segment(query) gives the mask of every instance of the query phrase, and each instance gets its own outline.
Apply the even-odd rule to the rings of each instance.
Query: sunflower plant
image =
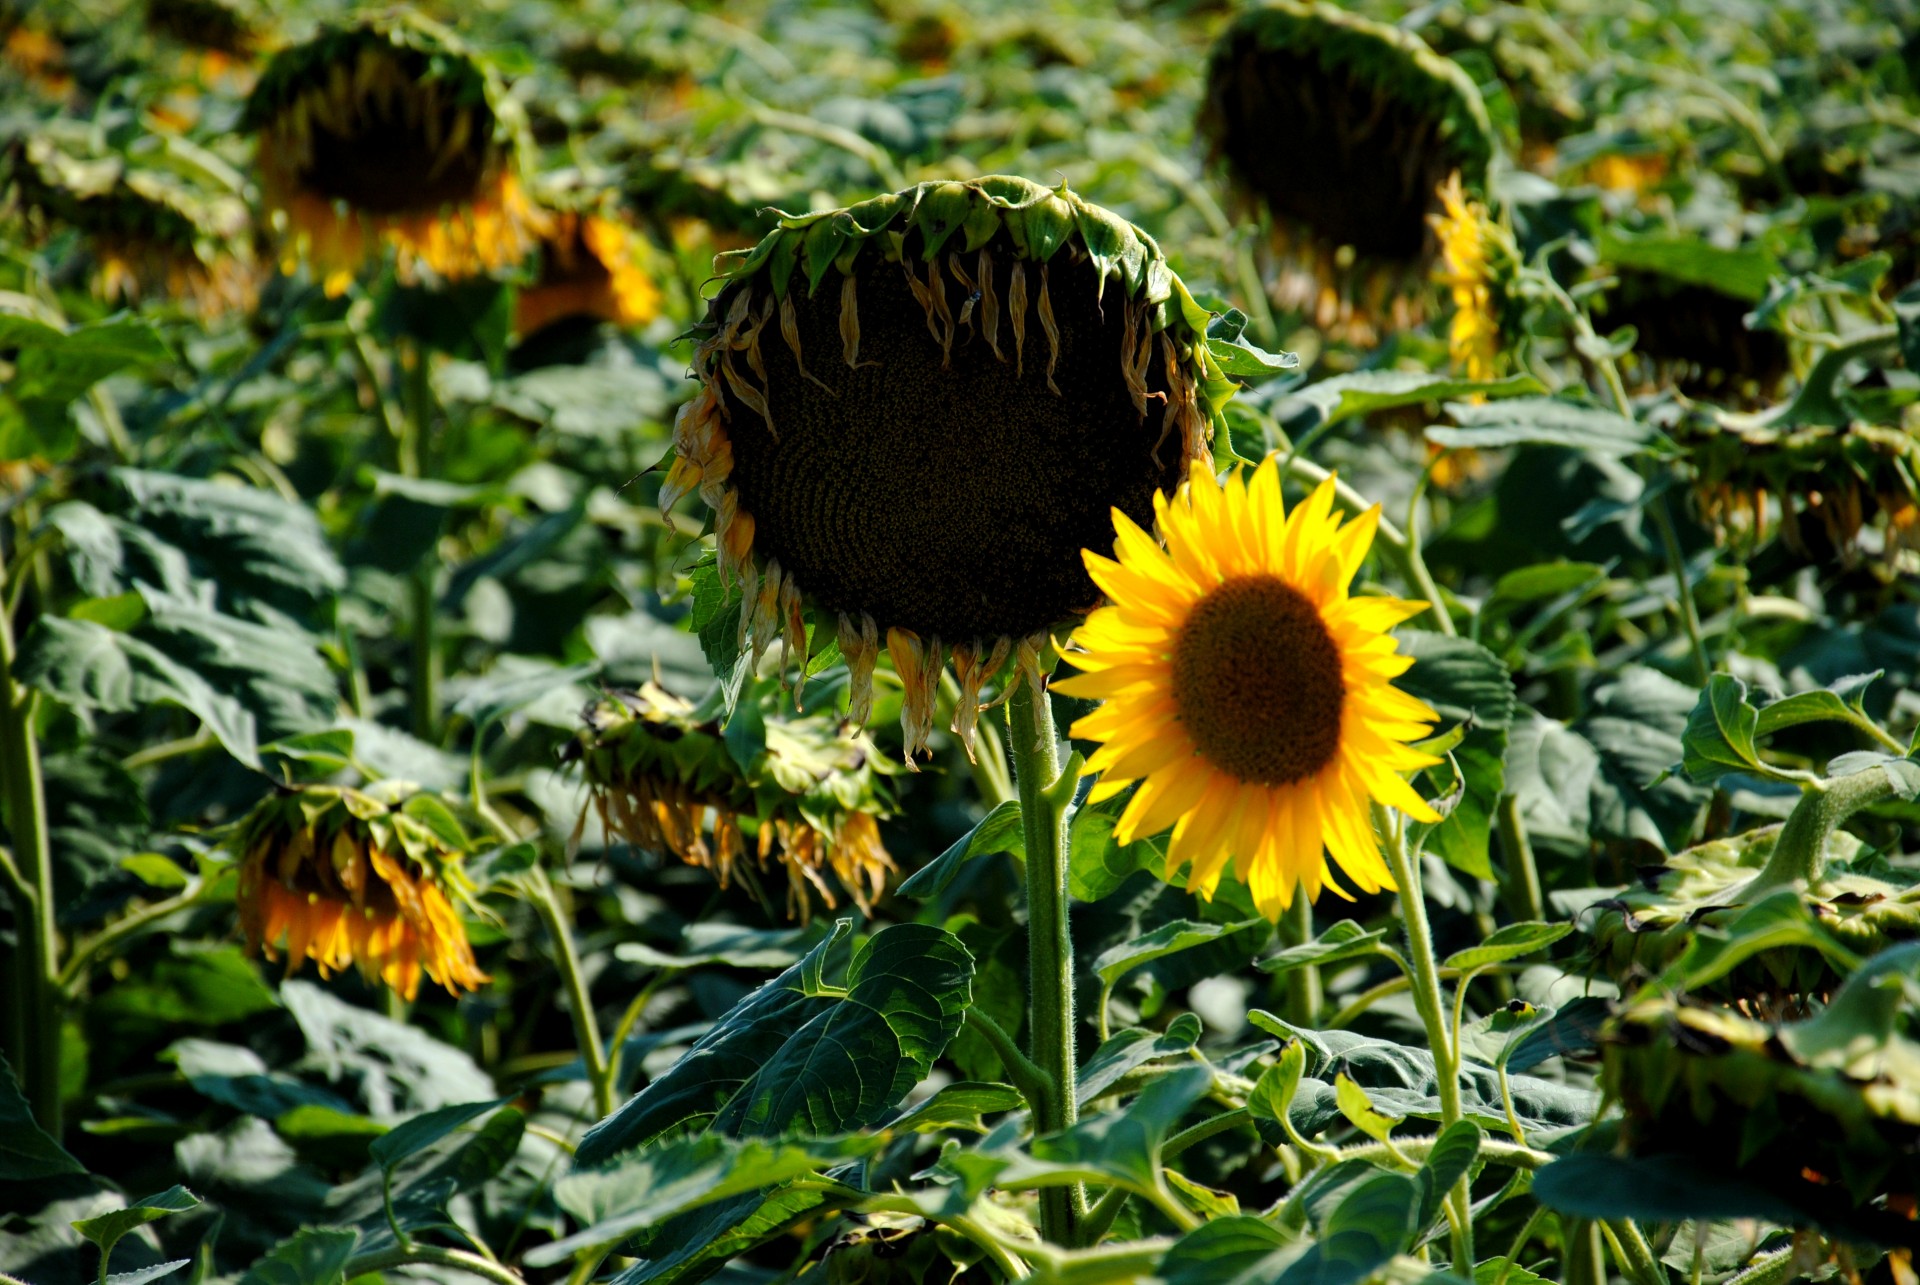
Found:
[[[1912,44],[1876,0],[1570,7],[1275,0],[1245,6],[818,0],[387,7],[160,0],[0,9],[0,1282],[364,1282],[1171,1285],[1902,1285],[1913,1276],[1919,783],[1920,116]]]

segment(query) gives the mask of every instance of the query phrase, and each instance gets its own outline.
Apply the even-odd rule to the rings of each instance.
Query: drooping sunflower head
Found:
[[[788,218],[753,250],[720,265],[724,286],[712,302],[694,359],[703,390],[681,413],[662,508],[696,487],[713,510],[722,575],[742,584],[742,630],[759,654],[774,638],[805,642],[805,607],[835,626],[852,674],[851,718],[865,722],[878,649],[886,646],[904,683],[908,756],[926,745],[934,688],[950,650],[962,689],[955,727],[969,747],[982,687],[1011,663],[1034,682],[1048,632],[1089,610],[1099,598],[1079,551],[1112,547],[1111,508],[1147,521],[1154,497],[1179,485],[1191,461],[1207,461],[1215,414],[1233,390],[1204,338],[1208,319],[1147,235],[1068,191],[997,176],[970,182],[930,183],[837,211]]]
[[[1289,513],[1285,511],[1276,466],[1270,458],[1249,477],[1236,473],[1222,486],[1201,469],[1173,499],[1155,501],[1161,545],[1130,517],[1117,511],[1115,557],[1087,552],[1087,567],[1111,601],[1077,630],[1065,660],[1085,672],[1055,684],[1063,692],[1104,702],[1072,727],[1072,736],[1102,742],[1086,769],[1103,777],[1091,796],[1096,802],[1138,785],[1114,829],[1122,843],[1172,827],[1166,877],[1189,865],[1188,887],[1210,897],[1230,864],[1262,912],[1277,919],[1299,887],[1315,899],[1323,885],[1346,897],[1327,865],[1325,851],[1358,889],[1373,891],[1393,886],[1369,817],[1376,801],[1429,821],[1438,817],[1400,774],[1437,761],[1409,744],[1426,736],[1437,716],[1426,704],[1391,683],[1411,665],[1387,630],[1425,609],[1424,603],[1348,594],[1378,523],[1377,507],[1344,524],[1334,510],[1331,478]]]
[[[1235,188],[1267,215],[1282,264],[1274,295],[1280,304],[1308,313],[1321,328],[1364,343],[1383,325],[1414,325],[1423,314],[1435,244],[1426,216],[1440,210],[1439,187],[1458,172],[1469,189],[1482,190],[1495,145],[1492,128],[1472,78],[1409,32],[1310,0],[1271,0],[1244,12],[1219,39],[1209,63],[1207,96],[1198,124],[1216,163],[1224,167]]]
[[[242,126],[257,134],[262,197],[279,233],[288,270],[305,258],[333,294],[344,290],[355,272],[390,245],[402,280],[412,281],[423,269],[446,282],[515,266],[528,255],[544,220],[521,186],[519,158],[522,115],[489,65],[438,26],[410,15],[327,28],[311,41],[277,52],[248,98]]]
[[[1796,1021],[1762,1021],[1649,987],[1626,1004],[1603,1028],[1601,1086],[1624,1109],[1623,1142],[1633,1155],[1668,1155],[1683,1151],[1788,1201],[1833,1215],[1850,1206],[1857,1212],[1890,1192],[1909,1197],[1920,1183],[1920,1047],[1913,1019],[1920,946],[1909,943],[1877,955],[1849,978],[1824,1009]],[[1909,1225],[1905,1217],[1882,1215],[1896,1237]]]
[[[844,894],[867,914],[897,868],[880,840],[876,821],[890,810],[873,745],[862,735],[843,735],[830,719],[766,713],[761,743],[747,750],[723,737],[722,724],[705,711],[649,683],[637,691],[616,693],[590,706],[568,756],[580,763],[591,794],[590,806],[613,838],[705,868],[726,888],[736,878],[751,885],[772,860],[787,872],[789,916],[808,919],[815,894],[830,911]]]
[[[476,966],[459,908],[472,894],[460,865],[469,843],[444,803],[405,784],[385,783],[365,790],[329,785],[278,790],[240,822],[230,842],[240,861],[237,901],[241,927],[250,947],[274,961],[285,955],[289,974],[311,959],[324,977],[355,964],[369,981],[381,981],[409,1000],[415,997],[422,973],[454,994],[477,988],[489,979]]]
[[[1744,319],[1766,296],[1770,278],[1782,270],[1771,254],[1757,247],[1724,248],[1704,243],[1697,234],[1622,235],[1604,232],[1598,246],[1605,270],[1616,282],[1603,297],[1602,319],[1610,330],[1632,325],[1636,338],[1628,362],[1629,373],[1648,385],[1672,386],[1690,395],[1755,404],[1768,402],[1791,370],[1786,340],[1774,330],[1748,328]]]
[[[249,58],[260,50],[272,26],[271,15],[258,0],[147,0],[145,10],[147,27],[187,46],[233,59]]]
[[[660,314],[661,294],[651,269],[652,252],[643,235],[603,197],[581,197],[569,192],[545,196],[541,203],[551,213],[538,241],[539,265],[535,280],[518,293],[514,329],[523,337],[568,319],[595,319],[623,327],[642,326]]]
[[[1461,373],[1474,380],[1493,379],[1498,372],[1502,353],[1502,312],[1515,255],[1511,242],[1494,222],[1485,204],[1467,198],[1457,173],[1439,188],[1443,212],[1428,217],[1438,240],[1439,260],[1433,278],[1448,289],[1453,308],[1448,334],[1449,353]]]
[[[250,307],[257,296],[260,274],[251,249],[251,218],[241,194],[242,179],[218,159],[181,138],[151,134],[124,151],[102,148],[93,129],[62,129],[56,123],[20,140],[0,158],[0,178],[10,203],[39,237],[67,227],[81,233],[93,259],[93,289],[104,299],[123,303],[158,294],[180,300],[205,318]]]

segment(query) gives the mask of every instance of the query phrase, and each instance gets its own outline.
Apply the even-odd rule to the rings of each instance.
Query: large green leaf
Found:
[[[358,1235],[350,1228],[305,1228],[258,1260],[241,1279],[240,1285],[341,1285],[345,1268],[358,1242]]]
[[[1574,926],[1569,923],[1522,922],[1502,926],[1487,937],[1480,945],[1455,952],[1445,960],[1444,967],[1465,971],[1524,957],[1543,949],[1569,934]]]
[[[1216,941],[1222,937],[1251,928],[1268,925],[1265,919],[1251,919],[1228,925],[1176,920],[1162,924],[1145,934],[1102,952],[1093,961],[1094,972],[1105,985],[1111,986],[1132,969],[1175,953]]]
[[[335,1082],[351,1082],[373,1118],[385,1121],[404,1114],[466,1104],[496,1096],[492,1081],[467,1054],[420,1029],[353,1006],[311,982],[295,980],[282,984],[281,998],[307,1040],[307,1065]]]
[[[1380,954],[1388,930],[1382,929],[1369,931],[1353,920],[1341,920],[1328,928],[1315,940],[1287,948],[1259,961],[1259,966],[1263,971],[1277,974],[1312,965],[1323,965]]]
[[[900,895],[921,900],[931,900],[945,892],[958,877],[962,864],[975,857],[1004,853],[1020,856],[1024,855],[1024,834],[1018,801],[1008,800],[998,804],[972,829],[899,886]]]
[[[1452,402],[1446,408],[1459,427],[1435,426],[1427,429],[1428,440],[1445,447],[1485,450],[1525,445],[1557,446],[1609,457],[1625,457],[1672,447],[1663,434],[1654,427],[1602,409],[1548,397],[1529,397],[1485,403]]]
[[[1158,1180],[1160,1147],[1179,1121],[1210,1087],[1213,1074],[1205,1067],[1188,1066],[1159,1077],[1121,1108],[1082,1119],[1064,1132],[1035,1140],[1032,1153],[1037,1160],[1097,1170],[1136,1190],[1150,1190]]]
[[[1413,1178],[1400,1174],[1379,1172],[1355,1185],[1321,1222],[1317,1243],[1279,1277],[1277,1285],[1354,1285],[1389,1262],[1409,1244],[1419,1229],[1420,1186]]]
[[[1422,371],[1365,371],[1323,379],[1291,392],[1275,409],[1276,416],[1297,431],[1380,410],[1477,395],[1498,398],[1540,392],[1540,384],[1530,376],[1520,375],[1503,380],[1480,381]]]
[[[86,1172],[85,1168],[33,1119],[29,1106],[18,1086],[10,1065],[0,1055],[0,1181],[35,1181]]]
[[[1269,1285],[1309,1249],[1308,1241],[1288,1237],[1264,1219],[1250,1215],[1231,1215],[1212,1219],[1179,1239],[1161,1261],[1157,1275],[1169,1285]]]
[[[200,1205],[199,1199],[184,1187],[175,1185],[166,1190],[134,1202],[124,1209],[72,1222],[74,1229],[100,1249],[103,1272],[115,1245],[128,1232],[176,1213],[183,1212]]]
[[[826,982],[829,959],[852,930],[850,921],[840,921],[831,937],[796,964],[734,1006],[680,1061],[586,1134],[576,1154],[577,1164],[594,1165],[676,1129],[710,1129],[733,1136],[776,1135],[801,1126],[815,1134],[837,1133],[877,1124],[926,1073],[957,1031],[971,998],[972,956],[951,932],[913,923],[883,928],[853,954],[843,988]]]

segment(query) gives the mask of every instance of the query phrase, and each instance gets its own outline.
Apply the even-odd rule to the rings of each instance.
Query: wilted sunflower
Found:
[[[251,250],[251,218],[240,193],[241,177],[204,150],[176,136],[148,135],[125,151],[101,150],[95,130],[52,124],[16,143],[1,160],[8,203],[18,210],[36,236],[45,237],[68,227],[82,234],[94,261],[94,289],[103,299],[128,302],[160,293],[193,306],[204,318],[252,306],[261,276]]]
[[[581,762],[594,809],[609,835],[641,848],[667,853],[712,872],[723,889],[736,877],[751,881],[753,870],[743,862],[750,843],[760,868],[775,859],[788,873],[788,910],[793,917],[810,918],[812,889],[829,910],[840,904],[826,874],[867,914],[897,868],[881,842],[875,821],[889,809],[872,745],[863,736],[845,736],[826,718],[765,715],[763,744],[742,764],[739,749],[722,736],[722,723],[651,683],[636,691],[616,693],[589,706],[567,757]]]
[[[1757,404],[1767,403],[1791,370],[1785,338],[1777,331],[1747,328],[1745,318],[1767,294],[1769,278],[1782,270],[1770,254],[1755,248],[1727,249],[1704,243],[1697,235],[1633,236],[1603,234],[1599,247],[1604,269],[1616,282],[1603,296],[1601,317],[1608,329],[1632,325],[1637,336],[1627,364],[1642,384],[1672,386],[1690,395]]]
[[[1852,564],[1860,559],[1862,531],[1878,528],[1883,565],[1890,571],[1913,570],[1912,556],[1920,550],[1920,415],[1890,426],[1858,421],[1842,426],[1812,425],[1781,428],[1739,417],[1700,413],[1688,415],[1671,432],[1688,454],[1696,509],[1720,542],[1752,550],[1768,541],[1774,521],[1789,548],[1806,557]]]
[[[777,637],[794,653],[806,650],[806,604],[834,623],[851,673],[850,718],[862,724],[870,712],[873,666],[884,645],[904,685],[907,756],[926,746],[936,685],[950,649],[961,692],[953,725],[969,752],[983,688],[1013,660],[1003,692],[1023,677],[1037,688],[1048,632],[1093,607],[1100,596],[1081,563],[1080,549],[1111,547],[1111,508],[1145,521],[1155,495],[1178,486],[1190,461],[1207,461],[1215,414],[1232,391],[1204,337],[1208,320],[1147,235],[1071,193],[1004,176],[928,184],[837,211],[787,218],[751,252],[720,262],[724,287],[712,302],[693,361],[704,387],[675,424],[675,462],[660,496],[663,510],[695,487],[714,510],[721,574],[742,584],[741,630],[757,657]]]
[[[539,240],[540,264],[535,280],[518,293],[514,328],[522,338],[563,319],[592,318],[624,327],[641,326],[660,314],[661,293],[647,267],[649,249],[642,235],[613,210],[584,206],[576,209],[555,208]]]
[[[1472,78],[1410,33],[1319,2],[1272,0],[1237,17],[1215,46],[1208,70],[1207,98],[1198,123],[1212,156],[1243,194],[1266,213],[1283,268],[1274,293],[1280,305],[1307,312],[1319,326],[1356,342],[1370,342],[1381,326],[1406,327],[1424,316],[1435,245],[1426,217],[1440,209],[1439,186],[1457,172],[1470,190],[1482,190],[1493,149],[1493,131]]]
[[[202,71],[208,73],[222,72],[238,62],[250,59],[266,42],[272,17],[257,0],[147,0],[145,8],[147,28],[217,58],[202,61]]]
[[[304,257],[317,270],[329,295],[343,292],[357,271],[391,244],[400,278],[412,282],[423,268],[446,282],[517,265],[530,253],[545,219],[522,189],[519,174],[520,109],[505,93],[494,71],[443,29],[413,15],[324,29],[318,37],[275,54],[247,101],[242,126],[256,133],[263,200],[281,237],[288,272]]]
[[[1348,587],[1366,555],[1378,522],[1377,507],[1344,525],[1332,510],[1334,483],[1330,477],[1288,515],[1284,510],[1277,468],[1271,457],[1247,479],[1237,472],[1221,487],[1202,469],[1172,501],[1155,501],[1162,547],[1129,516],[1115,512],[1117,560],[1088,551],[1087,568],[1112,601],[1082,625],[1064,659],[1086,672],[1055,684],[1061,692],[1105,702],[1071,727],[1072,736],[1104,742],[1085,767],[1102,776],[1090,799],[1111,797],[1140,782],[1114,829],[1120,843],[1173,827],[1166,877],[1191,862],[1188,887],[1210,898],[1230,860],[1261,912],[1275,919],[1291,904],[1296,884],[1316,899],[1323,883],[1345,897],[1323,858],[1323,843],[1347,877],[1366,892],[1394,886],[1369,818],[1375,800],[1425,821],[1439,818],[1399,773],[1437,762],[1407,743],[1426,737],[1436,712],[1391,684],[1410,664],[1387,631],[1427,605],[1383,597],[1349,597]]]
[[[230,846],[240,855],[237,902],[241,926],[250,947],[275,961],[285,952],[289,974],[310,958],[324,977],[355,963],[370,982],[378,979],[409,1000],[415,997],[422,973],[452,992],[475,989],[489,979],[476,966],[457,904],[472,895],[460,866],[468,841],[443,803],[404,784],[385,783],[367,790],[322,786],[282,789],[261,803],[240,823]]]

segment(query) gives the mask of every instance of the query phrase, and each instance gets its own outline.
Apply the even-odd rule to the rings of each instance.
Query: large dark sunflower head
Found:
[[[257,293],[259,275],[251,248],[252,219],[241,195],[242,179],[217,158],[181,138],[151,135],[124,150],[103,149],[92,128],[65,129],[57,122],[17,141],[0,158],[0,178],[7,200],[37,237],[68,227],[81,234],[94,263],[94,289],[103,298],[118,302],[162,294],[188,304],[204,317],[250,306]]]
[[[274,961],[284,954],[289,975],[311,959],[324,977],[355,964],[370,981],[381,981],[411,1000],[423,974],[452,992],[477,988],[488,980],[475,963],[459,907],[473,896],[461,866],[470,842],[443,802],[404,783],[384,782],[363,790],[334,786],[311,786],[278,790],[240,821],[229,842],[239,861],[237,903],[240,925],[250,947]]]
[[[1914,999],[1920,992],[1920,947],[1911,944],[1882,953],[1854,974],[1821,1012],[1785,1023],[1761,1021],[1648,989],[1609,1021],[1603,1036],[1602,1088],[1624,1107],[1623,1140],[1636,1155],[1688,1154],[1821,1220],[1877,1217],[1873,1204],[1889,1194],[1909,1197],[1920,1185],[1920,1043],[1915,1043]],[[1891,1213],[1880,1213],[1881,1231],[1903,1236],[1911,1223]]]
[[[1148,235],[1070,192],[1002,176],[967,182],[928,183],[837,211],[785,217],[755,249],[720,261],[721,286],[700,329],[694,369],[705,387],[681,414],[663,507],[696,486],[714,510],[722,573],[743,586],[742,630],[758,653],[776,638],[805,647],[805,606],[834,621],[852,673],[851,717],[865,721],[877,651],[885,645],[905,685],[908,753],[925,745],[934,686],[951,650],[962,693],[956,726],[969,746],[982,687],[1011,662],[1035,682],[1048,633],[1097,604],[1080,551],[1112,548],[1114,508],[1147,525],[1156,493],[1175,490],[1191,461],[1209,461],[1214,418],[1233,388],[1207,346],[1208,313],[1194,301]]]
[[[1410,33],[1320,2],[1272,0],[1243,12],[1213,47],[1198,127],[1213,157],[1244,197],[1267,214],[1283,271],[1274,289],[1279,303],[1308,312],[1317,324],[1364,341],[1379,324],[1408,325],[1423,315],[1435,245],[1427,216],[1442,212],[1438,189],[1457,171],[1469,189],[1482,190],[1494,148],[1494,134],[1476,86],[1463,70]]]
[[[523,115],[491,66],[442,28],[416,16],[406,15],[323,29],[317,37],[275,54],[247,101],[242,125],[259,136],[258,162],[263,199],[280,233],[290,267],[303,257],[313,264],[332,294],[344,289],[355,271],[386,244],[395,249],[398,271],[409,280],[422,268],[447,281],[518,265],[530,251],[543,218],[525,195],[519,177]]]
[[[588,707],[568,757],[581,764],[591,803],[610,837],[705,868],[725,887],[736,879],[756,887],[756,871],[775,861],[787,872],[789,914],[809,918],[815,894],[831,910],[845,894],[867,914],[897,868],[878,837],[877,819],[890,809],[875,750],[863,735],[843,735],[832,719],[786,716],[766,710],[759,744],[724,736],[722,723],[705,711],[651,684],[636,691],[614,693]]]
[[[1744,319],[1767,294],[1769,278],[1781,270],[1771,255],[1756,248],[1725,249],[1702,243],[1698,236],[1627,236],[1603,235],[1599,247],[1604,267],[1616,281],[1604,298],[1604,322],[1610,329],[1631,325],[1637,334],[1630,362],[1644,382],[1675,387],[1688,394],[1757,404],[1768,401],[1791,370],[1785,338],[1776,331],[1749,329]]]

